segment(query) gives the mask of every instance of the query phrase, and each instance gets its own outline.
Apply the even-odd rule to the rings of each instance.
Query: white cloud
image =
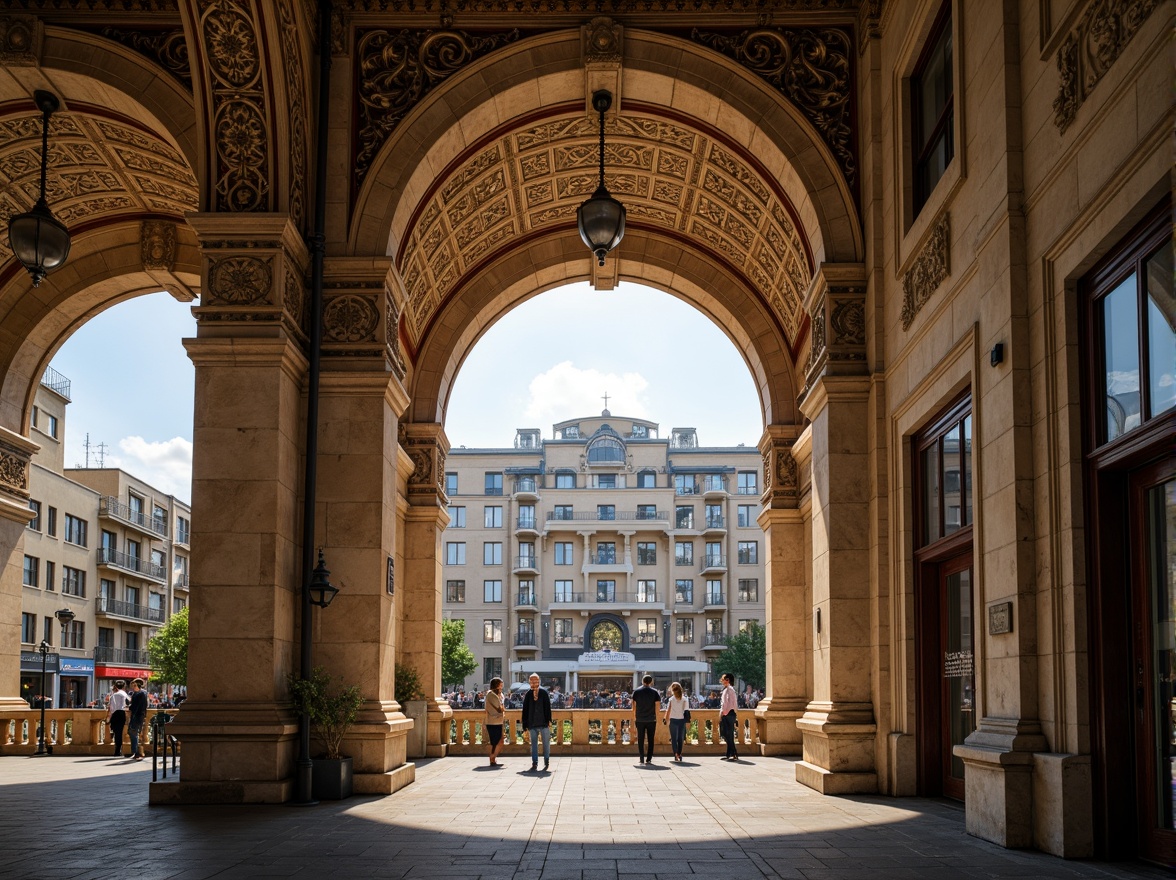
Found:
[[[148,441],[139,436],[128,436],[118,441],[117,446],[121,453],[108,456],[105,463],[109,467],[118,467],[162,491],[186,501],[190,501],[192,472],[192,442],[179,436],[167,441]]]
[[[529,399],[523,412],[530,426],[542,427],[546,433],[551,423],[594,414],[605,409],[603,394],[608,393],[608,410],[620,416],[646,418],[648,410],[642,399],[650,384],[642,374],[636,372],[616,373],[605,373],[598,370],[577,368],[571,361],[563,361],[534,377],[529,384]]]

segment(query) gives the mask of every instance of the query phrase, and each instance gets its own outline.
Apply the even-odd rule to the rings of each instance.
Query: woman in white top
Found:
[[[675,761],[681,762],[685,737],[686,721],[685,716],[688,706],[687,701],[683,695],[683,690],[680,683],[674,682],[670,685],[671,695],[667,701],[663,716],[663,725],[668,719],[671,743]]]
[[[490,687],[485,696],[485,707],[486,715],[485,728],[487,735],[489,747],[489,765],[498,766],[497,758],[505,744],[503,735],[505,718],[502,696],[503,682],[501,678],[495,677],[490,681]]]

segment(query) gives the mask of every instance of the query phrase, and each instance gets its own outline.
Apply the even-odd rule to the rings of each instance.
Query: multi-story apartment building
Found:
[[[631,418],[614,418],[607,409],[599,416],[556,423],[552,439],[542,439],[540,429],[519,429],[512,448],[453,448],[447,459],[446,483],[450,520],[443,539],[445,617],[465,619],[467,641],[479,660],[480,670],[463,683],[466,688],[481,688],[494,676],[520,681],[532,672],[565,690],[631,687],[636,676],[649,671],[662,686],[675,679],[695,691],[716,678],[729,634],[765,620],[763,534],[757,522],[762,484],[762,459],[755,446],[701,447],[694,428],[673,428],[669,438],[659,438],[657,423]]]
[[[41,693],[42,657],[38,649],[43,640],[51,647],[44,663],[48,674],[45,690],[58,707],[84,706],[109,689],[113,680],[150,676],[146,641],[170,615],[188,605],[188,550],[191,514],[188,505],[117,468],[65,468],[64,463],[66,408],[70,400],[70,381],[49,369],[38,390],[32,417],[32,433],[41,446],[29,469],[30,506],[35,513],[25,535],[23,566],[21,692],[27,699]],[[67,608],[76,616],[62,627],[57,611]]]

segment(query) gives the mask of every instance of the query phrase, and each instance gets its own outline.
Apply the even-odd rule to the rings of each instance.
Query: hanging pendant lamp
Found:
[[[42,142],[39,199],[29,212],[13,216],[9,224],[9,244],[15,256],[25,267],[32,278],[34,287],[38,286],[45,276],[61,266],[68,257],[71,242],[67,228],[55,218],[46,201],[46,186],[49,119],[52,113],[58,110],[60,106],[57,96],[45,90],[36,90],[34,94],[35,103],[42,112]]]
[[[599,90],[593,93],[592,105],[599,115],[600,160],[599,167],[599,186],[590,198],[581,204],[577,212],[578,229],[582,239],[597,259],[600,266],[604,266],[606,254],[619,244],[624,235],[626,211],[624,206],[611,196],[604,183],[604,114],[611,108],[612,94],[606,90]]]

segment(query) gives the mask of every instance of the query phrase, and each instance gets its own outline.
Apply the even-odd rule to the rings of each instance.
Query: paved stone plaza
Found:
[[[636,880],[697,874],[723,880],[750,878],[872,878],[1154,878],[1170,876],[1138,865],[1066,861],[1040,853],[1005,850],[965,834],[963,807],[947,801],[874,797],[824,797],[796,783],[791,760],[755,757],[733,765],[712,757],[675,765],[662,758],[648,768],[618,757],[553,758],[551,773],[530,773],[528,758],[509,758],[496,770],[471,757],[419,763],[416,783],[388,798],[363,797],[311,807],[147,807],[150,764],[98,758],[32,758],[0,757],[0,876],[7,878],[174,878],[182,880],[266,877],[425,878],[511,878],[533,880]]]

